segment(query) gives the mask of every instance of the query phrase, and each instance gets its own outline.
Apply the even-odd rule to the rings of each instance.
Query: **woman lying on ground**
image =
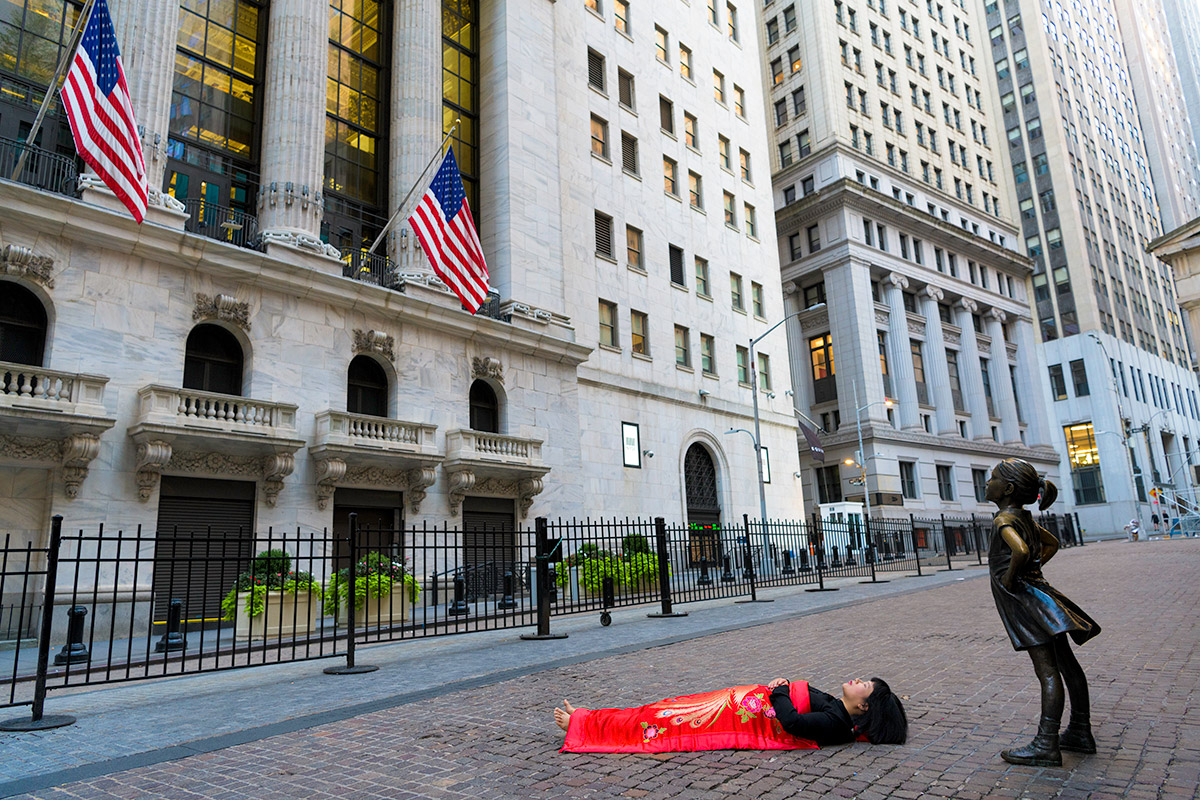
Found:
[[[902,703],[882,678],[855,679],[843,684],[841,699],[810,687],[807,682],[776,679],[767,684],[732,687],[706,693],[676,697],[640,707],[621,709],[577,709],[564,699],[563,708],[554,708],[555,723],[567,733],[562,752],[669,752],[726,749],[811,749],[858,740],[878,744],[903,744],[907,736],[907,720]]]

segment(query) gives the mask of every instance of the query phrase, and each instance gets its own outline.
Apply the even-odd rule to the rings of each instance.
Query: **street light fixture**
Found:
[[[858,442],[857,459],[863,481],[866,527],[869,536],[869,523],[871,511],[869,496],[869,488],[866,477],[861,418],[861,413],[874,405],[882,404],[890,409],[893,405],[892,399],[886,398],[881,401],[872,401],[858,407],[857,381],[853,379],[852,384],[856,409],[856,422]],[[850,465],[854,464],[854,459],[846,459],[845,464]]]

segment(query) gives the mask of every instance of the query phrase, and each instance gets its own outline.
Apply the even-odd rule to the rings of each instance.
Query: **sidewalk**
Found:
[[[763,593],[777,602],[752,605],[723,601],[679,607],[691,616],[669,620],[645,619],[646,609],[619,611],[608,629],[593,616],[553,620],[552,631],[571,633],[567,640],[523,643],[512,630],[359,649],[359,661],[382,666],[375,674],[336,677],[320,674],[327,661],[282,665],[50,696],[47,711],[79,715],[77,726],[34,734],[0,734],[0,793],[27,797],[590,797],[779,797],[836,795],[870,797],[1195,797],[1200,769],[1200,691],[1198,684],[1200,543],[1178,540],[1136,544],[1108,543],[1063,551],[1047,569],[1051,580],[1098,619],[1106,632],[1078,652],[1090,678],[1100,755],[1088,758],[1068,754],[1062,771],[1012,767],[997,759],[997,750],[1030,737],[1037,718],[1037,694],[1028,658],[1008,646],[979,567],[871,586],[845,582],[840,592],[820,594],[781,590]],[[560,755],[548,709],[565,695],[584,706],[636,704],[688,691],[786,676],[804,677],[834,691],[844,678],[883,675],[908,699],[911,739],[902,747],[849,746],[812,753],[710,752],[655,757]]]

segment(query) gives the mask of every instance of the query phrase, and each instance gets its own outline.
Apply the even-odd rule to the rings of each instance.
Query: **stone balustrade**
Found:
[[[460,459],[493,461],[507,464],[537,466],[542,464],[542,441],[532,439],[464,429],[447,431],[446,440],[447,459]]]
[[[0,362],[0,406],[17,407],[55,411],[100,414],[104,413],[104,390],[109,378],[100,376],[65,372],[27,365],[4,362]]]
[[[401,450],[428,449],[432,452],[436,449],[435,439],[436,425],[417,423],[387,418],[330,410],[316,414],[317,435],[316,439],[319,444],[337,444]]]
[[[257,400],[250,398],[152,384],[139,390],[139,421],[190,427],[204,427],[216,430],[249,431],[270,435],[277,431],[281,433],[295,433],[297,405]]]

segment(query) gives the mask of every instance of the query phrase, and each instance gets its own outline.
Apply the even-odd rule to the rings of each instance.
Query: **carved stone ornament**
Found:
[[[194,321],[215,319],[231,323],[248,332],[251,326],[249,319],[249,303],[241,302],[230,296],[222,294],[213,297],[197,292],[195,306],[192,317]]]
[[[162,471],[171,459],[172,455],[172,449],[169,443],[159,440],[139,443],[136,452],[136,481],[138,485],[139,499],[144,502],[149,500],[159,483]]]
[[[0,456],[6,459],[48,461],[56,462],[61,458],[62,450],[61,440],[56,439],[0,435]]]
[[[498,359],[491,357],[474,357],[472,363],[472,378],[491,378],[502,384],[504,381],[503,368],[501,363]]]
[[[941,302],[944,297],[944,293],[940,288],[933,286],[927,286],[922,289],[921,294],[931,298],[937,302]]]
[[[269,506],[274,507],[279,493],[283,487],[284,479],[294,471],[295,461],[294,455],[290,453],[283,453],[272,456],[263,457],[263,482],[264,498]]]
[[[54,288],[54,281],[52,275],[54,261],[50,256],[36,255],[31,249],[12,244],[7,244],[0,253],[0,272],[19,277],[24,277],[46,288]]]
[[[828,307],[826,306],[814,312],[812,316],[804,318],[802,321],[806,329],[810,329],[817,330],[822,329],[828,326]]]
[[[884,325],[888,325],[890,317],[890,313],[881,309],[875,308],[875,320],[877,324]]]
[[[1007,313],[998,308],[993,308],[988,311],[988,316],[996,320],[1002,324],[1006,322],[1007,318]]]
[[[926,327],[924,321],[916,320],[909,318],[907,322],[908,333],[920,336],[925,335]]]
[[[260,235],[264,244],[283,244],[320,255],[340,260],[341,255],[337,248],[325,242],[314,236],[308,234],[290,231],[265,231]]]
[[[987,354],[991,353],[992,348],[990,339],[985,339],[977,337],[977,345],[978,349],[981,354]]]
[[[329,500],[333,495],[336,488],[336,484],[345,476],[347,465],[344,460],[336,458],[324,458],[316,461],[317,478],[316,489],[317,505],[320,510],[325,510]]]
[[[545,487],[541,477],[531,477],[512,479],[493,477],[477,480],[474,472],[468,469],[451,472],[448,490],[448,496],[452,515],[457,515],[466,491],[495,496],[513,497],[517,500],[520,520],[526,519],[534,498]]]
[[[976,313],[978,307],[975,301],[968,298],[962,298],[955,304],[972,314]]]
[[[76,498],[83,480],[87,477],[89,463],[99,454],[100,444],[99,437],[94,434],[76,432],[62,441],[62,462],[66,496],[72,499]]]
[[[337,485],[368,487],[400,491],[404,494],[406,504],[412,513],[419,513],[421,504],[427,495],[426,489],[436,481],[436,469],[432,467],[417,467],[405,470],[373,466],[349,466],[342,459],[328,458],[317,461],[318,478],[317,487],[318,508],[324,510]]]
[[[892,285],[897,287],[903,290],[908,288],[909,282],[906,277],[897,273],[892,273],[887,276],[886,281]]]
[[[450,472],[447,488],[448,503],[451,515],[457,515],[466,493],[474,487],[476,482],[476,477],[473,471],[468,469]]]
[[[955,345],[955,346],[959,345],[961,341],[960,334],[943,328],[943,337],[946,344]]]
[[[379,353],[393,363],[395,359],[394,351],[395,345],[394,337],[385,333],[373,330],[365,331],[358,329],[353,329],[353,348],[355,353]]]
[[[186,212],[186,208],[185,204],[169,194],[158,190],[151,189],[148,194],[148,205],[153,206],[158,206],[168,210],[181,213]]]
[[[217,452],[174,452],[169,442],[153,440],[138,444],[136,472],[140,500],[147,502],[157,487],[163,472],[206,475],[263,480],[264,499],[270,507],[275,505],[285,478],[293,472],[295,464],[294,454],[286,453],[263,456],[238,456]]]

